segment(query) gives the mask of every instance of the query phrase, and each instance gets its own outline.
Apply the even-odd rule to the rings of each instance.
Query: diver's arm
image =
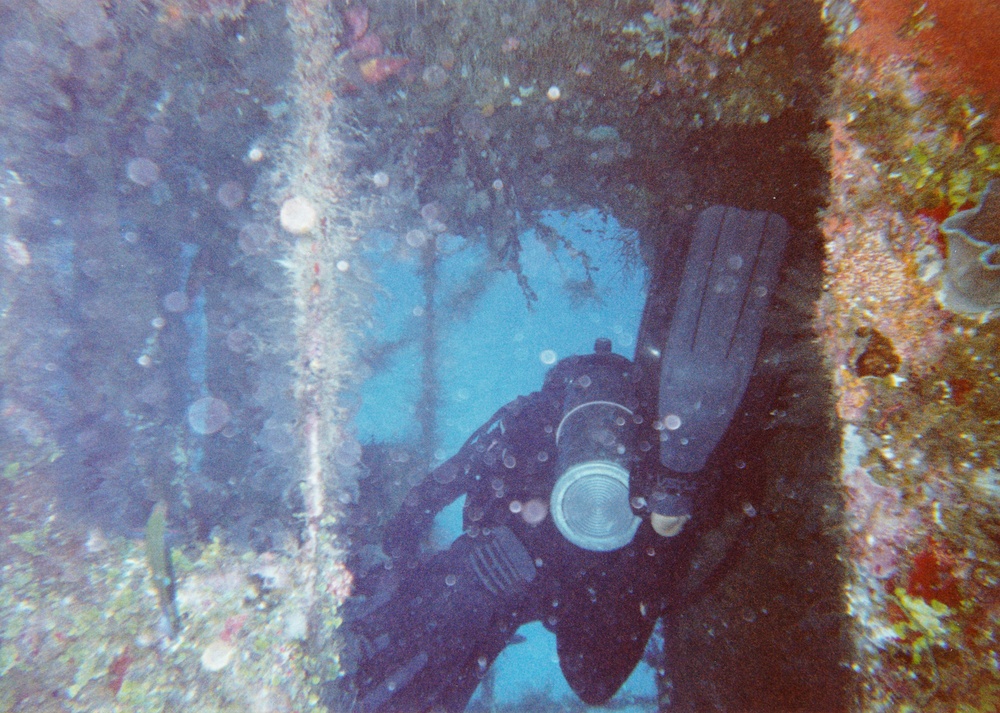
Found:
[[[423,481],[410,490],[399,510],[387,524],[382,547],[390,557],[396,558],[415,554],[431,529],[434,518],[438,512],[467,491],[469,476],[467,444],[459,452],[430,472]]]
[[[505,430],[504,419],[519,412],[523,407],[525,397],[519,397],[501,408],[469,438],[458,452],[433,470],[408,493],[400,509],[387,524],[383,544],[384,551],[393,558],[415,554],[430,530],[435,516],[445,507],[473,487],[476,476],[487,467],[482,454],[489,452],[492,441]]]

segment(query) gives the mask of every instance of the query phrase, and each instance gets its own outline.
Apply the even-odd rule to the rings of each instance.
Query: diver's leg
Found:
[[[428,562],[400,574],[398,588],[384,597],[376,595],[373,607],[348,624],[348,631],[357,640],[358,664],[352,681],[356,692],[355,711],[415,713],[432,710],[458,711],[464,709],[482,673],[516,629],[513,613],[529,594],[528,586],[535,577],[534,564],[526,549],[507,528],[497,528],[474,539],[464,534],[446,551],[433,556]]]

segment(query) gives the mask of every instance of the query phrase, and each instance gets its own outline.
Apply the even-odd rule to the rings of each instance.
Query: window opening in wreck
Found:
[[[837,450],[820,356],[812,340],[812,308],[821,287],[822,238],[815,224],[827,181],[823,157],[809,143],[823,129],[815,87],[824,70],[820,21],[811,10],[769,17],[743,40],[751,47],[774,32],[782,51],[747,57],[745,46],[727,55],[747,67],[767,63],[765,85],[716,84],[710,51],[684,33],[711,32],[689,7],[666,2],[643,14],[638,8],[593,9],[579,14],[546,4],[542,23],[528,22],[516,3],[469,7],[463,18],[426,5],[346,9],[343,29],[356,67],[348,73],[349,123],[356,128],[351,176],[365,203],[361,258],[372,279],[372,332],[360,343],[366,378],[357,393],[350,461],[357,464],[358,488],[348,494],[346,533],[359,602],[375,599],[385,568],[399,569],[380,548],[383,532],[410,492],[505,402],[540,389],[545,373],[559,358],[589,352],[596,337],[610,337],[615,351],[631,358],[649,276],[659,246],[684,230],[705,206],[722,204],[781,213],[794,229],[755,372],[742,407],[706,469],[724,487],[705,514],[686,564],[690,571],[676,588],[642,661],[612,704],[710,706],[845,707],[840,566],[836,558],[841,505],[830,476]],[[579,702],[559,672],[554,638],[537,622],[524,626],[492,666],[483,666],[469,710],[539,709]],[[446,548],[462,532],[463,498],[442,511],[421,547],[425,555]],[[699,96],[671,88],[666,60],[701,63],[694,72],[710,89]],[[786,77],[793,54],[811,59]],[[369,44],[391,48],[373,57]],[[813,443],[808,453],[793,444]]]

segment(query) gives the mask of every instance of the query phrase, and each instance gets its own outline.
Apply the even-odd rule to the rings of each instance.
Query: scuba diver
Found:
[[[756,360],[770,298],[776,284],[788,231],[784,218],[771,213],[715,205],[699,214],[692,229],[667,242],[658,259],[660,269],[650,286],[633,361],[612,352],[611,341],[598,338],[593,354],[564,358],[547,373],[541,390],[504,405],[453,455],[412,488],[384,534],[383,547],[391,562],[374,588],[345,616],[348,639],[340,710],[374,713],[463,710],[486,671],[524,623],[538,621],[555,634],[561,669],[573,691],[587,704],[602,704],[614,695],[635,668],[691,552],[692,528],[685,528],[714,490],[701,471],[739,408]],[[464,493],[463,532],[447,550],[428,555],[420,550],[437,512]]]

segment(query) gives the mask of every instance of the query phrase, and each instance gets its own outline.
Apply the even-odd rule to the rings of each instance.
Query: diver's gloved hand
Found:
[[[672,537],[678,535],[692,515],[693,506],[694,484],[681,474],[676,474],[682,477],[661,478],[651,494],[649,504],[650,514],[650,522],[655,532],[663,537]]]

